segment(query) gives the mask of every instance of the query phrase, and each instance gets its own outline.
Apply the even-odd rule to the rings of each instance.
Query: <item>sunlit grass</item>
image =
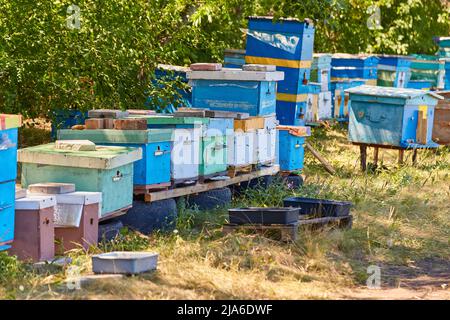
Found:
[[[65,299],[69,298],[178,299],[257,299],[261,298],[284,299],[307,298],[323,299],[337,297],[336,291],[363,286],[367,278],[367,267],[372,264],[383,266],[408,266],[428,258],[450,260],[450,149],[419,152],[418,164],[411,166],[410,154],[406,154],[404,166],[397,165],[396,151],[381,151],[379,167],[363,174],[359,169],[359,149],[347,142],[345,128],[335,127],[331,129],[316,128],[310,141],[330,162],[337,170],[337,176],[330,176],[310,154],[306,153],[305,186],[291,191],[278,180],[266,189],[248,189],[240,196],[233,199],[233,206],[280,206],[284,197],[293,195],[353,201],[354,224],[352,230],[326,230],[319,232],[303,232],[296,243],[285,244],[261,235],[239,233],[223,236],[220,227],[227,219],[227,210],[202,211],[186,207],[183,201],[178,202],[178,219],[176,231],[145,236],[124,229],[118,238],[87,251],[79,249],[69,253],[82,275],[90,273],[90,256],[98,252],[118,250],[147,250],[160,252],[160,264],[156,273],[87,286],[75,291],[69,291],[63,283],[68,267],[38,272],[12,258],[0,255],[0,296],[4,298],[44,298]]]

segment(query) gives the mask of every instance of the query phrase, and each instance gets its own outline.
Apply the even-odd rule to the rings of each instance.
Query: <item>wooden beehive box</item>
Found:
[[[393,146],[407,148],[421,148],[425,147],[429,148],[438,146],[431,139],[433,126],[435,106],[442,97],[431,92],[426,92],[419,90],[395,88],[367,86],[362,86],[346,90],[350,95],[351,103],[349,121],[349,141],[370,144]]]
[[[135,186],[145,186],[164,183],[169,183],[171,178],[170,171],[170,164],[173,134],[173,129],[124,130],[103,129],[105,130],[58,130],[58,139],[63,140],[81,139],[85,140],[89,140],[97,144],[117,146],[133,147],[142,149],[142,159],[134,162],[133,182]]]
[[[18,150],[18,159],[22,164],[22,186],[26,187],[31,184],[46,182],[74,183],[77,190],[103,193],[103,200],[101,213],[103,217],[132,206],[133,192],[133,162],[142,159],[142,150],[137,148],[110,146],[97,146],[95,151],[72,151],[55,149],[55,143],[42,145]]]

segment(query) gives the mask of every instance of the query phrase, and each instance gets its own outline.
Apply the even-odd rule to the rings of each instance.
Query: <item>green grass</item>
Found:
[[[433,270],[420,269],[421,263],[429,259],[450,267],[450,150],[442,147],[438,152],[430,151],[419,152],[418,163],[413,167],[408,153],[405,166],[397,166],[395,151],[381,151],[379,168],[363,173],[359,171],[358,149],[347,142],[345,128],[335,127],[330,129],[316,128],[310,141],[330,162],[338,170],[335,176],[329,175],[310,154],[306,153],[305,186],[292,191],[277,180],[268,188],[247,189],[240,197],[233,199],[233,206],[280,206],[284,197],[293,195],[348,200],[353,202],[354,223],[352,230],[326,230],[312,233],[305,230],[296,243],[285,244],[261,235],[240,233],[223,236],[220,229],[227,217],[226,208],[209,211],[200,211],[195,208],[187,208],[181,200],[176,231],[168,234],[161,233],[145,236],[124,229],[117,239],[86,251],[77,249],[69,253],[82,274],[90,272],[90,257],[93,253],[117,250],[149,250],[160,252],[160,264],[157,273],[92,285],[71,292],[62,283],[66,276],[67,267],[37,271],[4,254],[0,254],[0,297],[8,298],[101,299],[105,298],[182,299],[255,299],[264,298],[281,299],[314,298],[318,299],[341,297],[341,291],[363,287],[368,276],[366,272],[368,266],[374,264],[382,267],[382,280],[385,285],[406,274],[391,271],[401,269],[408,273],[419,269],[432,276]]]

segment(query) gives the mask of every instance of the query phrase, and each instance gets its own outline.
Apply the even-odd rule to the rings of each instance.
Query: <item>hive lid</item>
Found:
[[[164,129],[130,130],[103,129],[91,130],[72,130],[68,129],[58,130],[58,139],[86,139],[94,142],[98,144],[107,143],[147,144],[148,143],[173,141],[173,129]]]
[[[22,123],[22,116],[20,115],[0,114],[0,130],[4,130],[21,127]]]
[[[362,60],[369,59],[379,59],[377,56],[369,54],[358,54],[340,53],[336,53],[332,55],[333,60],[334,59],[358,59]]]
[[[28,186],[28,189],[29,193],[34,194],[43,194],[48,195],[61,194],[73,192],[75,191],[75,184],[67,183],[57,183],[49,182],[47,183],[42,183],[32,184]]]
[[[231,68],[224,68],[219,71],[187,71],[187,78],[191,80],[219,80],[242,81],[279,81],[284,80],[284,72],[278,71],[245,71],[241,69]]]
[[[429,95],[437,99],[443,99],[443,97],[435,93],[430,91],[426,91],[415,89],[407,89],[390,87],[386,87],[372,86],[362,85],[354,88],[346,89],[345,92],[362,95],[377,96],[387,97],[408,99],[412,99],[426,95]]]
[[[18,150],[18,162],[58,166],[97,169],[111,169],[134,162],[142,158],[142,152],[141,148],[137,148],[110,146],[97,146],[95,151],[76,151],[60,150],[56,149],[54,143],[51,143]]]
[[[175,117],[172,115],[136,115],[134,116],[130,116],[130,118],[143,118],[147,120],[147,124],[154,125],[175,125],[192,124],[196,124],[200,125],[209,123],[209,118],[189,117]]]
[[[289,131],[289,133],[295,136],[304,137],[310,136],[311,134],[311,127],[305,126],[294,126],[280,125],[276,127],[278,131],[279,130],[282,130]]]
[[[56,206],[56,198],[53,196],[33,195],[29,195],[29,196],[19,199],[16,200],[15,205],[16,210],[38,210]]]
[[[55,195],[57,203],[60,204],[77,204],[88,205],[92,204],[101,203],[102,201],[102,193],[100,192],[90,192],[76,191],[78,192],[74,192],[68,193]]]

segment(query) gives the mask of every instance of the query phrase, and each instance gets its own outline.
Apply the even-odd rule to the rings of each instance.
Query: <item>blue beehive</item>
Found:
[[[349,140],[353,142],[409,148],[437,147],[437,144],[431,141],[435,107],[438,101],[441,97],[435,93],[419,90],[369,86],[361,86],[345,90],[350,94],[351,102],[349,120]]]
[[[235,49],[225,49],[224,54],[224,67],[227,68],[235,68],[240,69],[245,63],[245,50]]]
[[[332,55],[330,54],[319,53],[315,53],[312,65],[310,81],[322,84],[321,85],[321,91],[325,92],[330,91],[331,87],[331,63]]]
[[[303,169],[304,159],[304,145],[306,137],[310,135],[310,127],[282,126],[278,130],[278,139],[279,143],[278,152],[278,162],[282,171],[297,171]]]
[[[365,80],[342,80],[338,81],[331,81],[332,102],[334,102],[332,108],[332,113],[333,117],[339,121],[348,121],[348,114],[350,105],[349,96],[345,92],[345,90],[351,88],[360,86],[365,84]]]
[[[170,167],[172,142],[172,129],[166,129],[130,130],[101,129],[97,130],[58,130],[58,140],[88,140],[100,145],[106,145],[132,147],[142,149],[142,159],[134,162],[133,179],[133,183],[135,187],[145,186],[170,183],[171,179]]]
[[[62,129],[69,129],[75,125],[81,125],[85,123],[85,120],[88,116],[87,112],[83,112],[78,110],[56,110],[52,112],[53,116],[51,131],[51,137],[56,139],[57,130]]]
[[[411,56],[414,58],[411,63],[411,80],[426,80],[431,81],[431,89],[443,89],[445,85],[444,83],[445,73],[445,63],[442,59],[441,61],[438,56],[424,55],[415,54]]]
[[[410,67],[411,65],[411,57],[404,56],[386,55],[379,56],[379,61],[377,75],[377,85],[380,86],[395,87],[402,88],[406,88],[410,79],[411,75]]]
[[[219,71],[188,71],[187,76],[192,87],[193,95],[192,103],[195,108],[206,108],[206,109],[249,113],[252,116],[269,115],[275,113],[276,109],[276,103],[277,81],[283,80],[284,77],[282,72],[274,71],[245,71],[241,69],[233,69],[225,68]]]
[[[431,90],[432,84],[433,84],[432,81],[428,80],[410,80],[407,85],[407,88],[410,89],[415,89],[422,90],[426,91]]]
[[[307,111],[307,105],[308,95],[310,91],[309,85],[299,85],[297,90],[298,94],[294,95],[278,93],[277,96],[276,110],[276,114],[277,118],[282,125],[288,125],[301,126],[305,125],[305,119]]]
[[[156,97],[148,97],[145,103],[146,107],[163,113],[172,113],[179,107],[190,107],[192,100],[192,95],[191,91],[183,88],[178,88],[176,91],[178,95],[177,97],[173,97],[174,102],[169,104],[161,99]],[[161,81],[165,81],[178,80],[187,84],[188,80],[187,81],[186,73],[189,69],[188,67],[159,64],[155,70],[155,78],[152,82],[153,84],[162,88],[165,86]]]
[[[246,63],[268,64],[275,65],[279,71],[284,71],[284,81],[278,82],[277,95],[277,116],[281,124],[294,125],[298,125],[305,122],[301,119],[304,115],[306,104],[306,92],[304,92],[302,87],[308,84],[311,74],[311,68],[313,56],[314,35],[315,29],[311,21],[307,19],[300,21],[296,19],[281,19],[275,22],[272,17],[250,17],[248,27],[246,50]]]
[[[18,132],[17,128],[21,126],[21,116],[0,114],[0,199],[0,251],[10,248],[9,242],[10,244],[14,238],[14,223],[15,201],[15,180],[17,176],[17,152]]]
[[[378,57],[374,56],[359,54],[360,55],[342,54],[333,54],[331,64],[332,67],[331,72],[331,76],[332,80],[356,79],[354,78],[369,80],[377,80],[377,66],[379,61]]]

